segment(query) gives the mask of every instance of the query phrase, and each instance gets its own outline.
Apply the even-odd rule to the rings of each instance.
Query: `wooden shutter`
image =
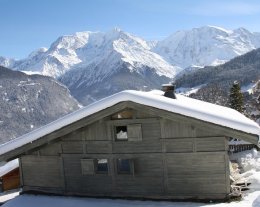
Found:
[[[128,140],[131,141],[142,141],[142,129],[141,124],[129,124],[131,125],[127,125],[127,130]]]
[[[82,175],[93,175],[95,171],[94,166],[94,160],[92,159],[81,159],[81,163]]]

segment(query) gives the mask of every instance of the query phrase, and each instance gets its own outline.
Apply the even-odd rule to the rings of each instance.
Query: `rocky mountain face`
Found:
[[[21,72],[8,69],[0,66],[0,140],[0,144],[35,129],[79,108],[79,104],[70,94],[67,88],[59,83],[53,78],[40,75],[27,75]]]
[[[149,45],[143,40],[118,30],[114,30],[107,34],[99,34],[98,38],[94,36],[85,47],[81,49],[82,57],[85,57],[85,61],[77,65],[77,67],[70,70],[58,78],[58,79],[69,88],[74,96],[82,103],[86,105],[96,100],[120,91],[127,89],[134,89],[139,90],[156,88],[161,84],[165,82],[169,82],[178,72],[180,68],[172,66],[165,61],[158,55],[150,51]]]
[[[255,120],[259,120],[259,115],[260,111],[257,111],[259,107],[259,91],[260,69],[260,49],[256,49],[241,56],[237,57],[222,65],[216,66],[208,66],[201,69],[186,73],[176,78],[177,91],[183,90],[185,88],[197,88],[196,92],[190,94],[191,97],[225,106],[229,106],[229,95],[230,89],[232,85],[235,80],[239,81],[241,86],[242,92],[244,92],[245,114]]]
[[[162,41],[147,41],[118,29],[115,29],[105,33],[101,32],[79,32],[72,35],[61,36],[56,41],[51,44],[50,48],[42,48],[31,53],[27,58],[20,60],[16,60],[0,57],[0,65],[7,66],[15,70],[24,71],[28,73],[39,73],[44,75],[53,77],[65,84],[71,91],[72,95],[78,99],[82,104],[86,105],[96,100],[125,89],[147,90],[157,88],[163,83],[169,82],[179,73],[178,77],[201,70],[206,65],[216,65],[221,64],[239,55],[241,55],[260,46],[260,33],[252,33],[245,29],[241,28],[234,30],[227,30],[222,28],[210,26],[207,26],[186,31],[180,31],[175,33]],[[203,82],[198,79],[197,82]]]
[[[89,77],[85,68],[79,69],[78,74],[75,80],[73,75],[74,71],[70,71],[63,76],[59,79],[62,83],[68,86],[71,92],[76,99],[82,104],[87,105],[95,101],[123,90],[131,89],[138,90],[143,90],[145,91],[160,87],[160,84],[170,82],[168,81],[172,80],[165,76],[158,76],[151,68],[147,67],[142,67],[142,74],[138,71],[129,71],[128,68],[130,66],[125,63],[119,62],[117,64],[118,70],[114,73],[108,76],[104,76],[97,77],[96,81],[92,82],[89,79]],[[96,69],[99,70],[101,66],[98,65]]]

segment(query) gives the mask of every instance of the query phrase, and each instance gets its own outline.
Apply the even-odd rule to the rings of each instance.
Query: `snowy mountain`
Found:
[[[208,65],[219,65],[235,57],[260,47],[260,33],[253,33],[243,28],[239,28],[234,30],[228,30],[214,26],[206,26],[185,31],[178,31],[161,41],[147,41],[116,28],[105,33],[101,32],[78,32],[72,35],[67,35],[59,37],[56,41],[52,43],[49,49],[45,48],[41,48],[33,52],[26,58],[21,60],[17,60],[0,57],[0,65],[21,71],[28,71],[54,77],[58,77],[70,70],[84,66],[95,64],[96,65],[111,61],[112,58],[121,59],[130,65],[129,69],[138,71],[137,67],[141,65],[154,68],[157,75],[163,75],[172,76],[182,69],[194,67],[200,67]],[[115,70],[112,63],[110,67],[106,68],[105,74]],[[109,56],[112,51],[113,55]]]
[[[0,66],[13,68],[15,61],[15,60],[11,58],[7,58],[0,56]]]
[[[50,122],[58,118],[79,108],[78,102],[71,96],[67,88],[59,83],[53,78],[39,75],[27,75],[21,72],[8,69],[0,66],[0,140],[0,144],[21,135]]]
[[[161,83],[168,82],[180,71],[180,67],[175,67],[166,62],[162,57],[150,51],[150,47],[146,41],[117,29],[116,29],[106,33],[96,33],[89,36],[88,43],[83,47],[77,51],[79,57],[81,58],[82,62],[76,65],[70,70],[58,78],[62,83],[68,86],[74,96],[83,104],[88,104],[94,100],[99,99],[116,92],[127,89],[135,89],[139,90],[155,88],[159,87]]]
[[[43,48],[33,52],[26,58],[15,62],[6,58],[2,60],[0,58],[0,64],[13,69],[21,71],[37,72],[47,76],[58,77],[62,75],[67,71],[75,68],[79,68],[107,63],[104,70],[101,72],[102,74],[113,73],[116,69],[113,64],[118,61],[123,61],[129,64],[129,70],[141,72],[138,68],[145,66],[153,68],[158,75],[164,75],[168,77],[173,77],[180,69],[169,64],[161,57],[150,50],[150,45],[145,41],[139,38],[124,32],[119,29],[115,29],[106,33],[98,32],[79,32],[72,35],[61,36],[56,41],[52,43],[49,49]],[[97,73],[94,70],[90,73]]]
[[[241,28],[234,30],[228,30],[218,27],[210,26],[207,26],[186,31],[180,31],[161,41],[147,41],[116,28],[105,33],[101,32],[79,32],[72,35],[67,35],[59,37],[56,41],[51,44],[50,48],[41,48],[31,53],[27,58],[20,60],[16,60],[0,57],[0,64],[10,68],[28,73],[37,73],[54,77],[59,80],[69,88],[74,96],[83,104],[88,104],[96,100],[121,90],[128,89],[145,90],[159,88],[161,83],[170,81],[177,75],[188,74],[201,69],[204,65],[216,65],[221,64],[235,57],[243,54],[260,46],[260,33],[252,33],[245,29]]]
[[[186,31],[179,31],[175,33],[167,38],[163,40],[158,42],[152,50],[166,59],[170,63],[178,66],[182,68],[185,68],[193,66],[198,66],[217,65],[222,64],[231,59],[235,57],[246,53],[252,50],[260,47],[260,33],[253,33],[243,28],[232,30],[227,30],[219,27],[211,26],[203,26],[205,27],[196,28]]]

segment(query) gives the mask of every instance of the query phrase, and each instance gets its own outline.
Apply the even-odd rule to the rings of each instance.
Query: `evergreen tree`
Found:
[[[243,113],[244,109],[243,108],[243,93],[242,95],[240,85],[238,81],[234,81],[234,82],[230,90],[229,101],[229,106],[234,109],[240,112],[241,113]]]

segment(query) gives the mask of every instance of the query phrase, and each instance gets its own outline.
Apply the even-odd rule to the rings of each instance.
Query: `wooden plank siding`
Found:
[[[44,145],[35,145],[39,148],[29,149],[26,155],[21,156],[22,182],[24,191],[32,190],[73,195],[152,198],[159,199],[182,199],[186,198],[215,199],[225,198],[229,193],[229,171],[227,151],[228,147],[225,133],[208,127],[204,128],[199,124],[175,117],[175,119],[163,118],[155,115],[153,110],[142,110],[146,113],[135,110],[135,115],[134,119],[111,120],[109,115],[123,109],[117,106],[117,110],[111,109],[102,113],[106,115],[93,122],[88,122],[72,131],[63,129],[64,133],[55,132],[59,138]],[[128,124],[141,124],[142,139],[138,141],[115,141],[115,127]],[[108,174],[82,175],[81,159],[108,159]],[[117,173],[117,161],[119,159],[131,159],[135,165],[133,174],[126,175]]]
[[[61,166],[61,158],[57,156],[43,156],[25,155],[27,156],[22,156],[21,161],[22,165],[23,183],[24,186],[36,186],[40,187],[59,188],[64,188],[63,184]]]

